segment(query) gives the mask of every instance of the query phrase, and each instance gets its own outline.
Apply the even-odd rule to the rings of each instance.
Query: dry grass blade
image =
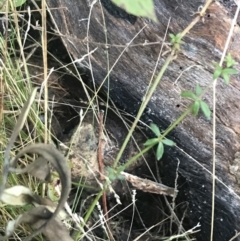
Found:
[[[3,76],[3,72],[1,68],[0,71],[1,72],[0,75],[0,126],[2,123],[3,115],[3,111],[4,107],[3,109],[4,103],[4,87]]]
[[[21,111],[21,113],[16,124],[14,128],[8,145],[6,148],[4,160],[4,165],[3,170],[2,181],[0,189],[0,199],[6,185],[7,177],[9,172],[10,162],[10,152],[13,145],[17,137],[23,126],[29,112],[31,106],[35,98],[37,90],[37,88],[35,88],[32,93],[31,95],[23,107]]]
[[[40,222],[41,224],[37,230],[25,240],[29,240],[41,232],[48,228],[48,223],[52,222],[52,226],[55,219],[64,206],[69,194],[71,186],[71,174],[64,156],[52,145],[48,144],[33,144],[24,148],[18,153],[14,159],[10,161],[10,152],[18,135],[24,124],[32,104],[36,96],[37,88],[35,88],[32,94],[24,105],[13,131],[8,145],[5,152],[5,156],[3,172],[3,180],[1,186],[0,199],[8,204],[13,202],[15,196],[15,205],[23,205],[27,203],[29,204],[40,205],[45,204],[44,209],[39,209],[39,214],[35,208],[34,208],[28,212],[21,215],[14,222],[10,222],[7,228],[5,237],[1,237],[1,240],[6,239],[15,229],[20,223],[27,223],[31,224]],[[60,180],[62,184],[62,192],[59,203],[54,213],[50,214],[47,219],[44,215],[50,211],[46,211],[46,206],[48,202],[43,201],[39,196],[33,194],[28,188],[21,186],[16,186],[4,191],[9,171],[16,171],[19,173],[27,173],[44,180],[45,181],[50,179],[50,170],[48,166],[48,162],[51,163],[59,174]],[[38,154],[41,157],[22,170],[14,168],[18,159],[26,153]],[[30,212],[37,212],[36,217]]]

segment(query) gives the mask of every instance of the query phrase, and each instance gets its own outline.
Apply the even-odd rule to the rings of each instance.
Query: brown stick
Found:
[[[104,112],[102,111],[100,111],[99,116],[99,138],[98,155],[98,160],[100,176],[101,181],[104,181],[104,169],[103,156],[102,143],[103,125],[103,120]],[[106,219],[107,226],[107,230],[110,240],[114,240],[112,233],[110,229],[109,223],[108,220],[109,220],[107,204],[106,192],[104,190],[102,197],[103,212]]]

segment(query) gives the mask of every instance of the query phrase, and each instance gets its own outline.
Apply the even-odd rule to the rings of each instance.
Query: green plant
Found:
[[[221,64],[215,63],[215,70],[213,75],[213,79],[215,80],[220,77],[222,77],[227,85],[228,83],[229,85],[229,78],[231,75],[238,74],[238,71],[232,67],[238,63],[232,58],[232,57],[230,53],[225,57],[224,62],[226,63],[226,67],[224,68],[219,65]]]
[[[171,146],[175,144],[170,140],[166,139],[166,136],[191,112],[196,116],[201,108],[206,118],[210,119],[211,112],[207,104],[202,99],[204,95],[209,89],[213,85],[212,81],[207,87],[203,89],[197,84],[195,92],[187,91],[182,92],[182,97],[190,98],[193,102],[188,107],[162,134],[159,129],[156,125],[152,124],[150,127],[157,137],[149,140],[145,143],[145,148],[137,154],[128,160],[128,162],[123,165],[117,165],[128,143],[139,120],[149,101],[167,68],[170,63],[176,58],[178,53],[181,48],[181,44],[183,44],[182,38],[186,35],[195,24],[201,19],[205,12],[211,1],[209,0],[198,14],[198,15],[189,25],[183,32],[176,35],[171,34],[170,36],[172,47],[168,57],[166,58],[165,62],[152,85],[150,87],[143,100],[142,104],[136,117],[121,148],[115,160],[113,167],[108,169],[109,171],[108,173],[112,180],[119,178],[119,174],[128,167],[134,162],[141,156],[145,153],[149,151],[152,147],[158,144],[156,155],[158,160],[161,158],[164,151],[164,144]],[[223,75],[228,75],[228,77],[232,74],[236,74],[236,70],[229,70],[230,67],[235,64],[234,60],[228,56],[229,57],[225,60],[229,62],[227,63],[228,70],[222,71],[218,71],[218,76]],[[107,188],[107,183],[105,187]],[[88,213],[88,218],[90,215]]]
[[[196,116],[198,114],[200,107],[207,119],[210,119],[211,113],[211,112],[207,103],[202,100],[201,99],[201,98],[203,91],[201,87],[197,84],[196,88],[195,93],[194,93],[190,91],[183,91],[181,94],[182,97],[189,98],[193,100],[194,101],[192,105],[191,104],[191,109],[194,116]]]
[[[157,18],[156,17],[154,8],[154,4],[153,0],[136,0],[132,1],[126,0],[110,0],[118,6],[122,8],[127,12],[136,16],[142,17],[146,17],[150,18],[156,22],[157,22]]]
[[[146,147],[136,155],[131,158],[126,164],[118,166],[118,163],[125,148],[141,116],[166,70],[168,66],[177,56],[178,52],[180,50],[183,43],[182,39],[192,26],[195,21],[199,20],[211,1],[207,1],[207,2],[201,13],[182,33],[175,34],[170,34],[170,42],[172,45],[171,51],[165,63],[150,89],[147,93],[136,118],[120,151],[117,157],[113,167],[108,167],[108,178],[112,181],[116,179],[123,179],[121,172],[134,162],[141,156],[152,148],[157,144],[157,149],[156,154],[157,160],[160,160],[164,152],[164,145],[173,146],[174,142],[166,138],[167,134],[191,112],[196,116],[201,108],[205,116],[209,119],[211,114],[211,112],[207,104],[202,99],[203,96],[209,88],[207,86],[204,90],[197,84],[195,92],[187,91],[182,92],[182,97],[190,98],[193,101],[180,117],[173,123],[162,133],[155,124],[151,124],[150,128],[157,137],[147,140],[144,145]],[[113,0],[118,6],[122,6],[130,13],[138,16],[149,17],[156,21],[156,17],[155,17],[153,1],[145,1],[147,0],[139,1],[121,1]],[[232,67],[237,63],[229,55],[226,59],[226,68],[222,68],[217,64],[213,77],[215,79],[222,76],[227,84],[229,81],[229,77],[231,74],[235,74],[238,72]],[[104,191],[104,190],[108,188],[109,183],[106,181],[101,192],[99,192],[94,200],[91,204],[84,218],[85,224],[89,219],[97,203]],[[12,105],[21,106],[26,98],[28,92],[31,92],[31,86],[22,94],[24,90],[22,86],[17,88],[17,91],[13,93],[15,95],[19,92],[22,98],[20,102]],[[23,180],[17,180],[17,176],[13,176],[13,181],[18,183]],[[22,135],[22,140],[29,136],[23,132]],[[148,3],[148,7],[141,8],[144,3]],[[31,179],[32,181],[32,185],[39,185]],[[37,112],[32,114],[36,119]],[[4,117],[7,118],[5,122],[8,126],[8,117]],[[11,120],[11,125],[14,126],[14,120]],[[42,127],[38,127],[38,131],[42,131]],[[10,210],[15,215],[14,211],[10,209]],[[79,237],[80,233],[76,236]],[[9,207],[5,208],[9,210]]]
[[[138,113],[126,138],[117,156],[113,166],[115,168],[117,168],[117,165],[132,135],[135,128],[136,128],[137,124],[141,117],[156,88],[160,82],[162,78],[162,77],[167,69],[169,64],[175,59],[180,48],[180,44],[182,43],[182,39],[190,30],[201,18],[212,1],[208,0],[205,4],[201,11],[198,15],[189,25],[183,32],[176,35],[177,36],[171,35],[172,43],[173,47],[172,47],[171,51],[165,61],[165,62],[157,76],[155,80],[146,94],[138,112]],[[182,121],[192,108],[193,107],[189,108],[179,117],[177,121],[176,121],[163,133],[163,137],[165,137],[176,125]],[[152,148],[150,147],[153,145],[150,145],[143,150],[142,150],[141,154],[145,153],[147,151]],[[129,159],[129,163],[124,165],[126,167],[132,162],[136,159],[132,157],[130,161]]]
[[[159,160],[161,159],[164,152],[164,145],[170,146],[174,146],[176,144],[171,140],[164,137],[165,138],[163,138],[159,129],[157,125],[152,123],[150,126],[150,128],[152,131],[157,137],[158,138],[153,138],[148,140],[143,144],[146,146],[152,146],[158,143],[157,147],[156,156],[157,160]]]
[[[11,0],[13,1],[0,0],[0,11],[3,12],[9,11],[11,8],[12,7],[14,8],[22,6],[26,1],[27,0]]]
[[[112,179],[117,178],[119,173],[124,170],[134,162],[141,156],[145,153],[149,151],[152,147],[158,143],[157,154],[158,160],[162,155],[164,150],[163,145],[163,141],[166,135],[172,130],[191,112],[196,116],[201,108],[206,118],[210,119],[211,112],[207,104],[202,99],[204,95],[209,89],[213,83],[209,83],[209,85],[203,90],[198,84],[194,93],[190,91],[186,91],[182,93],[182,97],[191,98],[193,101],[185,111],[180,116],[174,123],[172,123],[161,135],[159,130],[154,126],[153,130],[158,138],[154,138],[149,140],[145,143],[145,148],[136,155],[130,159],[128,161],[125,165],[118,166],[118,163],[125,149],[127,144],[130,139],[137,124],[150,99],[161,79],[168,66],[177,56],[177,54],[181,47],[183,43],[182,39],[198,21],[202,19],[206,10],[212,1],[210,0],[205,3],[205,4],[197,16],[182,33],[179,33],[176,35],[171,34],[170,36],[172,47],[171,51],[154,82],[150,87],[144,98],[141,106],[133,124],[117,156],[113,168],[117,170],[115,172],[111,169],[109,173]],[[218,76],[222,76],[227,84],[229,81],[229,75],[238,73],[235,69],[231,68],[236,62],[228,55],[226,59],[227,63],[227,67],[225,70],[217,66],[216,72],[215,72],[213,80],[215,80]],[[168,144],[174,144],[166,142]]]
[[[179,33],[175,35],[173,34],[169,34],[169,36],[171,40],[170,42],[174,47],[175,48],[178,50],[180,50],[180,48],[181,44],[185,43],[182,41],[182,33]]]

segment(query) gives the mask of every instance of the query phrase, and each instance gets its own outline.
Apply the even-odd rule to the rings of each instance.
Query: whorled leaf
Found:
[[[199,111],[200,106],[200,102],[199,101],[195,101],[192,106],[192,112],[194,116],[198,116],[197,115]]]
[[[160,160],[162,158],[164,151],[164,147],[162,142],[160,142],[157,147],[156,156],[157,160]]]
[[[222,68],[219,64],[215,64],[215,68],[214,72],[213,77],[214,80],[218,78],[221,74],[222,72]]]
[[[181,96],[182,97],[189,98],[195,100],[197,99],[197,97],[193,92],[189,91],[182,91]]]
[[[157,143],[158,143],[158,138],[151,138],[153,139],[148,139],[144,144],[144,146],[148,146],[153,145]]]
[[[199,96],[202,94],[202,89],[200,85],[198,84],[197,83],[196,90],[196,95]]]
[[[161,135],[159,128],[156,124],[152,123],[151,122],[150,127],[151,129],[154,134],[158,137]]]
[[[229,54],[225,57],[225,61],[227,65],[227,68],[229,68],[237,64],[238,64],[232,57],[230,53],[227,53]],[[235,2],[237,2],[236,0]]]
[[[165,145],[170,146],[174,146],[175,144],[176,143],[171,140],[166,138],[162,140],[162,143]]]
[[[202,101],[200,101],[200,105],[201,109],[202,110],[204,114],[207,119],[210,119],[211,115],[211,112],[209,107],[206,102]]]

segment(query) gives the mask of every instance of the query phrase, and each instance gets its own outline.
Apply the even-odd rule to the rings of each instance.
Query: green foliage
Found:
[[[210,119],[211,113],[211,112],[207,103],[201,100],[203,91],[202,92],[202,88],[198,85],[196,87],[195,93],[194,93],[190,91],[183,91],[181,94],[182,97],[189,98],[193,100],[194,101],[191,107],[192,112],[196,117],[197,113],[198,115],[199,109],[201,109],[207,119]],[[233,61],[231,54],[228,54],[224,61],[226,65],[226,68],[221,67],[219,64],[215,64],[215,68],[213,76],[214,81],[215,80],[219,77],[223,78],[226,84],[228,84],[230,76],[234,74],[238,74],[238,71],[232,67],[238,63],[234,59]]]
[[[163,144],[169,146],[173,146],[176,144],[171,140],[166,138],[165,137],[162,141]]]
[[[211,113],[210,109],[209,108],[209,107],[206,102],[202,101],[200,101],[200,106],[202,111],[207,119],[210,119]]]
[[[156,156],[157,160],[160,160],[162,158],[164,151],[164,147],[162,142],[159,142],[158,146],[157,147]]]
[[[173,141],[166,138],[163,138],[159,129],[157,125],[152,123],[150,124],[150,128],[152,131],[158,138],[153,138],[148,140],[143,144],[146,146],[153,146],[158,143],[156,154],[157,160],[160,160],[162,157],[164,153],[164,145],[170,146],[174,146],[176,144]]]
[[[189,91],[182,91],[181,96],[185,98],[189,98],[195,100],[197,99],[197,97],[193,92]]]
[[[153,0],[135,0],[131,1],[127,0],[110,0],[118,6],[123,9],[130,14],[141,17],[147,17],[151,19],[156,22],[157,22],[157,20],[154,9],[154,4]]]
[[[182,40],[182,36],[181,33],[176,34],[178,35],[170,34],[169,35],[171,39],[171,45],[172,43],[177,50],[181,49],[180,48],[180,45],[184,43]]]
[[[200,101],[194,101],[193,105],[192,106],[192,112],[194,116],[198,116],[197,115],[199,111],[200,105]]]
[[[221,67],[219,64],[215,64],[215,68],[213,76],[214,81],[215,80],[219,77],[221,77],[223,78],[225,83],[228,84],[229,84],[230,80],[230,76],[234,74],[238,74],[238,71],[232,67],[238,63],[233,59],[232,58],[231,54],[228,54],[224,61],[226,65],[226,68]]]
[[[232,57],[230,53],[229,52],[226,58],[225,56],[225,60],[227,68],[231,67],[238,64],[233,58],[232,60]]]
[[[197,84],[196,89],[196,95],[199,96],[202,94],[202,89],[199,84]]]
[[[119,173],[124,170],[121,170],[121,168],[118,168],[118,171],[117,171],[110,167],[106,167],[108,168],[106,169],[108,174],[108,177],[110,181],[114,181],[116,179],[123,180],[124,178],[125,177],[121,174]]]
[[[26,1],[27,0],[12,0],[13,6],[13,7],[17,8],[15,7],[19,7],[23,5]],[[1,12],[5,12],[7,9],[6,10],[7,3],[6,5],[6,0],[0,0],[0,6],[1,6],[0,10]],[[10,1],[9,1],[8,5],[9,7],[11,6]]]
[[[210,119],[211,113],[211,112],[207,103],[201,100],[202,88],[197,84],[196,88],[195,93],[194,93],[190,91],[183,91],[181,94],[182,97],[189,98],[193,100],[194,101],[191,107],[192,112],[195,117],[198,113],[200,108],[201,109],[207,119]]]
[[[150,128],[152,131],[157,137],[161,135],[161,133],[158,126],[156,124],[152,123],[150,124]]]

